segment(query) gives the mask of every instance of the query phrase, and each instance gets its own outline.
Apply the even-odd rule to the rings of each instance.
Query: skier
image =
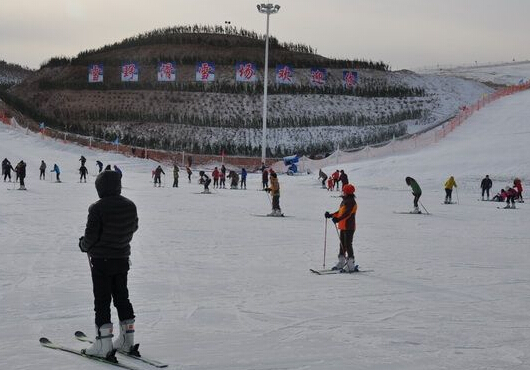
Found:
[[[114,171],[118,172],[121,176],[122,174],[122,170],[116,165],[113,166],[114,170]]]
[[[406,184],[411,187],[412,191],[412,193],[414,196],[414,202],[413,200],[414,208],[413,213],[421,213],[418,206],[418,202],[421,195],[422,194],[421,189],[417,182],[412,178],[410,177],[406,177]]]
[[[342,188],[349,183],[348,177],[344,170],[341,170],[340,173],[339,180],[342,184],[341,188]]]
[[[236,173],[236,171],[232,170],[229,173],[228,178],[232,179],[231,180],[230,183],[230,189],[238,189],[239,181],[239,174]]]
[[[329,191],[333,191],[334,189],[334,179],[332,177],[328,177],[327,182],[327,190]]]
[[[212,172],[213,184],[214,189],[219,187],[219,179],[220,173],[217,167],[216,166]]]
[[[280,199],[280,186],[277,178],[277,174],[271,170],[270,177],[270,186],[265,189],[266,191],[271,193],[272,197],[272,212],[267,216],[274,216],[279,217],[283,216],[281,210],[279,201]]]
[[[223,169],[224,165],[223,165],[219,174],[219,188],[225,188],[226,174],[226,168],[225,168],[223,173]]]
[[[523,201],[522,192],[523,192],[522,183],[520,179],[519,178],[515,178],[513,182],[514,186],[514,187],[517,191],[518,194],[516,199],[521,203],[525,202]]]
[[[191,179],[192,171],[189,166],[186,166],[186,171],[188,176],[188,180],[190,184],[191,183]]]
[[[482,196],[482,200],[484,200],[484,193],[488,194],[487,195],[487,200],[489,200],[490,196],[490,190],[492,187],[492,181],[489,177],[489,175],[486,175],[484,179],[483,178],[481,182]]]
[[[177,164],[175,162],[173,169],[173,174],[174,178],[173,187],[178,187],[179,173],[179,168]]]
[[[262,189],[264,190],[268,188],[268,181],[269,174],[266,168],[263,168],[262,171]]]
[[[98,167],[99,173],[101,173],[103,169],[103,163],[101,161],[97,160],[96,159],[96,163]]]
[[[157,182],[160,188],[161,186],[161,174],[164,174],[165,176],[165,173],[161,167],[160,164],[154,171],[154,186],[156,187]]]
[[[340,173],[338,169],[332,174],[332,177],[334,182],[334,186],[336,186],[337,190],[339,189],[339,185]]]
[[[319,169],[319,179],[322,179],[322,188],[325,189],[326,187],[326,181],[328,177],[322,170],[323,169]]]
[[[507,196],[506,190],[502,189],[492,198],[492,201],[500,202],[504,202]]]
[[[339,210],[333,213],[325,212],[325,218],[332,218],[333,224],[338,224],[338,228],[340,231],[340,240],[338,260],[337,264],[331,269],[336,270],[344,269],[347,272],[352,272],[356,270],[355,258],[353,250],[353,238],[356,227],[356,218],[357,204],[355,198],[355,188],[353,184],[347,184],[343,187],[342,194],[342,201],[340,205]]]
[[[210,193],[209,188],[209,184],[211,183],[211,179],[208,177],[204,171],[200,171],[199,173],[200,177],[200,181],[203,185],[204,186],[204,190],[203,193]]]
[[[81,161],[81,165],[84,166],[86,162],[86,159],[82,154],[79,160]]]
[[[506,203],[507,203],[505,207],[506,209],[511,208],[515,209],[515,199],[517,198],[518,194],[517,190],[509,186],[507,186],[505,187],[506,195]],[[510,205],[511,202],[511,207]]]
[[[40,172],[39,179],[45,180],[45,176],[46,164],[43,159],[42,161],[41,159],[41,163],[39,168]]]
[[[9,178],[9,182],[11,182],[11,170],[15,171],[10,162],[6,157],[2,162],[2,173],[4,176],[4,182],[6,182],[6,179]]]
[[[49,172],[55,172],[56,174],[56,182],[61,182],[60,177],[60,169],[58,165],[56,164],[54,164],[54,166],[52,170]]]
[[[444,186],[445,188],[445,192],[446,194],[444,203],[446,204],[450,204],[452,201],[452,193],[453,187],[457,187],[457,185],[455,181],[453,176],[449,176],[451,177],[446,181]]]
[[[88,174],[88,170],[86,166],[83,164],[84,162],[82,161],[82,164],[80,168],[79,167],[80,178],[79,182],[81,183],[83,179],[86,184],[86,175]]]
[[[240,188],[242,189],[246,189],[246,186],[247,172],[245,168],[242,168],[241,175],[241,179]]]
[[[17,164],[15,169],[17,174],[20,181],[19,191],[20,190],[26,190],[24,180],[26,176],[26,163],[22,160]]]
[[[127,284],[127,275],[130,265],[130,242],[134,233],[138,228],[138,219],[136,206],[133,202],[121,195],[121,174],[111,170],[100,173],[96,179],[95,185],[100,199],[89,207],[86,227],[84,235],[79,240],[79,248],[88,255],[91,271],[93,286],[96,336],[95,340],[91,346],[82,351],[88,355],[106,358],[115,361],[114,350],[121,350],[139,356],[137,348],[134,343],[134,329],[135,317],[133,307],[129,299]],[[110,306],[112,300],[117,309],[120,322],[120,332],[116,340],[112,343],[113,329]]]

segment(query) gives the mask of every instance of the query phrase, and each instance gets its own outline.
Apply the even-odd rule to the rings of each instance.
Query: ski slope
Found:
[[[123,193],[138,205],[140,227],[133,240],[129,282],[130,294],[137,316],[136,337],[143,355],[169,363],[169,369],[261,370],[298,369],[428,370],[433,369],[530,369],[530,254],[529,203],[517,204],[517,210],[497,209],[498,203],[478,201],[480,180],[488,173],[492,179],[494,193],[520,176],[526,189],[530,175],[530,91],[499,100],[474,115],[442,141],[415,153],[341,165],[357,188],[358,210],[354,248],[360,268],[373,271],[361,274],[318,276],[308,270],[323,267],[325,224],[323,213],[336,210],[341,200],[320,188],[316,175],[280,176],[282,212],[293,217],[280,219],[251,216],[270,212],[268,195],[260,190],[260,174],[249,174],[247,191],[220,189],[209,195],[200,195],[196,168],[190,184],[181,171],[180,188],[171,188],[172,169],[166,166],[165,187],[153,188],[151,172],[157,164],[61,143],[0,126],[0,158],[8,157],[14,166],[21,158],[27,162],[27,192],[4,190],[14,186],[6,182],[0,194],[0,369],[104,369],[110,366],[40,347],[38,339],[42,336],[79,349],[85,347],[72,336],[77,329],[93,335],[92,287],[87,259],[76,246],[84,230],[88,206],[98,198],[91,175],[87,184],[78,183],[79,156],[84,155],[92,175],[97,158],[124,170]],[[403,178],[413,176],[424,190],[420,200],[432,215],[394,214],[412,209],[412,196]],[[40,159],[61,166],[63,183],[38,180]],[[339,244],[333,224],[327,223],[326,266],[334,264]],[[443,183],[452,174],[458,182],[458,193],[452,192],[456,205],[443,205]],[[118,319],[113,307],[115,330]]]

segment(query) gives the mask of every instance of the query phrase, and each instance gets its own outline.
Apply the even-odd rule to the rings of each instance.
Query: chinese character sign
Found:
[[[310,75],[310,85],[314,87],[321,87],[325,86],[327,79],[327,70],[323,68],[311,68]]]
[[[158,70],[157,74],[159,83],[160,82],[172,82],[176,81],[176,63],[174,62],[159,62],[158,65]]]
[[[254,63],[242,62],[237,62],[235,67],[236,71],[236,81],[239,82],[256,82],[257,80],[257,69],[255,64]]]
[[[343,70],[343,86],[346,88],[354,88],[358,81],[358,72],[354,71]]]
[[[196,81],[199,82],[213,82],[215,79],[215,64],[211,62],[197,62],[196,67]]]
[[[138,82],[138,73],[139,71],[137,63],[132,63],[122,64],[121,71],[121,81],[124,82]]]
[[[293,68],[287,65],[277,65],[276,68],[276,83],[281,84],[293,84],[294,82],[294,72]]]
[[[103,64],[90,64],[88,68],[88,82],[90,83],[94,83],[103,82]]]

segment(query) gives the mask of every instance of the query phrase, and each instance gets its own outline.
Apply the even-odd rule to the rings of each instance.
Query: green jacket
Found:
[[[422,193],[421,189],[417,182],[413,179],[411,177],[410,185],[412,189],[412,193],[415,195],[421,195]]]

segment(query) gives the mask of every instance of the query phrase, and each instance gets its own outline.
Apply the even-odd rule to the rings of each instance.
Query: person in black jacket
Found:
[[[483,178],[481,182],[482,196],[482,200],[484,200],[484,193],[488,194],[487,195],[487,200],[491,199],[490,198],[490,190],[492,187],[492,181],[489,177],[489,175],[486,175],[484,179]]]
[[[96,334],[96,339],[91,346],[83,351],[89,355],[113,359],[114,353],[113,349],[122,350],[126,352],[138,354],[138,346],[134,344],[134,327],[135,317],[132,304],[130,303],[127,285],[127,274],[129,269],[130,243],[134,233],[138,228],[137,210],[134,203],[121,195],[121,174],[115,171],[104,171],[96,177],[95,185],[100,199],[89,207],[86,227],[84,235],[79,241],[79,246],[82,252],[86,252],[89,258],[93,285]],[[113,341],[110,304],[112,299],[116,308],[120,322],[120,333],[117,340]]]

